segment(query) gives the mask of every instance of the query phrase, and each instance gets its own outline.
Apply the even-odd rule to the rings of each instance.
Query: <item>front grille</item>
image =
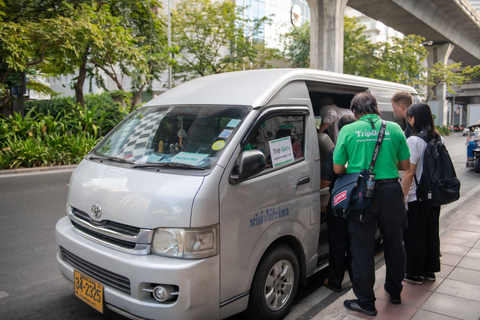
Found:
[[[138,235],[141,229],[139,228],[126,225],[118,223],[111,221],[106,221],[99,224],[98,223],[99,227],[100,225],[107,228],[117,232],[123,234],[131,236],[135,236]],[[78,208],[71,207],[71,211],[73,215],[79,219],[89,223],[93,222],[92,221],[87,213],[77,209]]]
[[[71,265],[75,269],[96,280],[104,285],[112,287],[118,290],[127,294],[130,294],[130,280],[127,278],[99,267],[80,258],[62,247],[61,248],[61,253],[64,261]]]
[[[90,216],[85,212],[71,206],[69,206],[69,215],[73,229],[83,236],[116,250],[122,251],[130,254],[141,255],[145,255],[150,253],[150,248],[153,235],[153,229],[144,229],[123,224],[108,220],[100,221],[92,220]]]

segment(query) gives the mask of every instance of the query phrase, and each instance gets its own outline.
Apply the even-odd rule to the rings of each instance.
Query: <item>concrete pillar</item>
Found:
[[[448,111],[448,104],[446,98],[447,85],[444,83],[439,84],[434,92],[434,99],[428,102],[432,110],[436,117],[436,125],[444,126],[448,125],[447,113]],[[428,67],[432,67],[436,62],[441,62],[444,64],[448,64],[448,60],[451,53],[453,51],[454,45],[450,43],[445,43],[441,44],[435,44],[431,46],[425,46],[429,54],[427,59]]]
[[[343,73],[343,53],[344,19],[344,11],[348,0],[307,0],[310,9],[311,17],[310,62],[311,68]]]

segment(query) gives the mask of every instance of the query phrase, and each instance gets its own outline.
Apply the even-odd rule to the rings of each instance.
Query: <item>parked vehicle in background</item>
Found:
[[[476,173],[480,173],[480,120],[475,124],[471,125],[467,127],[468,131],[467,142],[466,141],[467,151],[467,158],[466,167],[473,167]]]
[[[325,220],[328,188],[320,189],[321,166],[333,144],[327,133],[317,133],[316,120],[320,113],[319,100],[328,96],[339,107],[348,108],[355,93],[368,90],[376,96],[382,117],[405,125],[404,119],[394,119],[390,99],[396,91],[409,91],[419,101],[416,91],[408,86],[348,75],[308,69],[270,69],[228,73],[199,78],[181,85],[157,97],[130,115],[101,141],[76,168],[70,181],[67,215],[56,224],[57,260],[60,271],[74,286],[76,295],[101,312],[105,307],[132,318],[165,319],[223,319],[246,310],[247,316],[257,319],[283,319],[295,297],[299,284],[305,284],[309,277],[328,265],[328,243]]]
[[[468,136],[469,128],[467,127],[468,128],[464,128],[462,132],[462,136]]]

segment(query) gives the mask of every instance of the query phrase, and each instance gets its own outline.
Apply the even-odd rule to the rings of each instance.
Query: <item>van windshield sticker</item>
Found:
[[[195,166],[199,164],[202,160],[208,156],[208,154],[202,154],[183,152],[178,153],[178,154],[171,158],[170,162],[174,162],[179,163],[193,165]]]
[[[222,149],[225,145],[225,141],[224,140],[220,140],[213,143],[212,148],[212,150],[217,151]]]
[[[290,137],[285,137],[275,140],[269,141],[269,144],[272,162],[273,167],[274,167],[295,161],[294,160],[294,157],[291,139]]]
[[[289,216],[289,207],[281,209],[280,206],[278,209],[272,208],[267,208],[266,210],[262,210],[259,212],[255,212],[255,217],[251,219],[250,220],[250,227],[253,227],[261,225],[268,222],[274,221],[279,219],[284,218]]]
[[[222,138],[228,138],[231,134],[234,131],[230,129],[225,129],[220,133],[219,137]]]
[[[239,124],[241,120],[239,119],[231,119],[227,125],[225,126],[229,128],[234,128]]]

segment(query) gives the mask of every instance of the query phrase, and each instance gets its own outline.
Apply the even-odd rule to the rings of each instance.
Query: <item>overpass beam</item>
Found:
[[[445,126],[449,124],[448,117],[448,113],[449,105],[446,97],[447,87],[443,82],[437,86],[434,92],[434,100],[428,102],[432,110],[432,113],[436,115],[436,125]],[[434,63],[441,62],[444,64],[448,64],[449,57],[455,46],[451,43],[447,42],[442,44],[435,44],[431,46],[427,46],[425,47],[429,54],[427,58],[428,68],[433,67]],[[453,105],[449,113],[452,115],[454,107]]]
[[[344,12],[348,0],[307,0],[310,10],[311,15],[310,50],[310,64],[312,68],[336,72],[343,73],[343,48],[344,26]]]

